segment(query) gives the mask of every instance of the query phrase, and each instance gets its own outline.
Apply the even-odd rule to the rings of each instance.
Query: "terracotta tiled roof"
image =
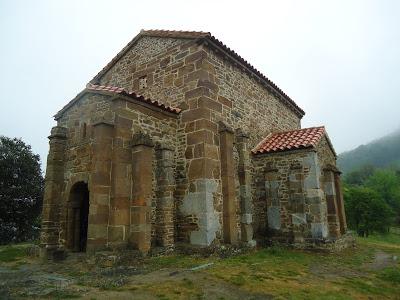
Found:
[[[168,112],[176,114],[180,113],[181,109],[167,106],[157,101],[146,98],[144,96],[137,94],[133,92],[128,92],[124,89],[120,87],[97,85],[91,84],[89,83],[84,90],[80,93],[59,111],[54,117],[57,119],[61,117],[63,113],[77,101],[85,94],[89,92],[101,92],[113,94],[117,94],[128,97],[132,99],[143,103],[149,105],[156,107]]]
[[[268,136],[261,142],[251,151],[255,154],[278,152],[292,150],[315,147],[324,135],[326,135],[326,131],[324,125],[319,127],[315,127],[296,130],[275,133]],[[328,138],[329,145],[333,149]]]
[[[143,36],[145,36],[179,38],[195,39],[200,42],[204,42],[211,47],[216,48],[223,52],[228,59],[234,63],[242,65],[243,69],[253,76],[265,85],[267,89],[278,97],[283,102],[293,110],[299,117],[303,117],[305,113],[298,105],[275,84],[238,54],[208,32],[184,31],[151,30],[143,30],[133,39],[91,80],[91,83],[97,84],[102,76],[114,65],[115,65],[120,58]]]

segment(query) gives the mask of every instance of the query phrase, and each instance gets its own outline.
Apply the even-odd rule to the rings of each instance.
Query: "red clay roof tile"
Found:
[[[324,125],[319,127],[315,127],[282,132],[275,133],[268,136],[255,147],[256,148],[251,151],[255,154],[267,153],[285,151],[307,148],[311,147],[315,147],[321,139],[326,133]]]
[[[58,112],[54,117],[56,119],[60,118],[65,111],[69,108],[85,94],[89,92],[94,92],[96,91],[122,95],[143,103],[148,104],[152,106],[157,107],[163,110],[171,113],[178,114],[181,112],[181,109],[168,106],[165,105],[160,102],[146,98],[145,97],[134,92],[127,92],[124,88],[111,86],[96,85],[89,83],[84,90],[75,97]]]
[[[120,94],[131,98],[140,101],[160,108],[166,111],[168,111],[176,114],[180,113],[181,109],[168,106],[165,105],[155,100],[152,100],[141,95],[137,94],[134,92],[129,92],[124,89],[124,88],[109,86],[97,85],[91,84],[89,83],[86,88],[87,90],[98,91],[103,91]]]
[[[141,95],[137,94],[134,92],[128,92],[124,89],[119,87],[102,85],[93,84],[89,83],[86,88],[87,90],[98,91],[104,91],[118,94],[122,95],[127,96],[133,99],[156,106],[162,109],[173,113],[178,114],[182,111],[180,110],[182,109],[169,106],[166,106],[166,105],[155,100],[152,100]]]

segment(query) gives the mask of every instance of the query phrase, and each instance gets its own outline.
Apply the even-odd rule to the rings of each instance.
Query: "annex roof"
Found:
[[[252,151],[255,154],[271,153],[275,152],[279,152],[316,147],[319,142],[323,136],[326,136],[329,146],[336,157],[336,154],[331,143],[324,126],[320,126],[289,131],[274,133],[268,136],[257,145]]]
[[[101,77],[118,62],[119,59],[143,36],[172,38],[191,39],[197,40],[200,43],[204,43],[210,47],[217,49],[228,59],[234,63],[242,66],[244,71],[246,71],[250,76],[254,77],[266,86],[266,88],[276,96],[296,113],[300,118],[304,116],[305,112],[287,95],[274,83],[233,50],[228,47],[222,42],[213,36],[210,32],[194,31],[179,31],[157,30],[141,30],[141,32],[135,37],[91,80],[92,84],[98,84]]]
[[[96,85],[89,83],[84,90],[75,97],[58,112],[54,117],[56,119],[60,118],[64,112],[83,96],[88,93],[99,93],[111,95],[118,95],[125,96],[141,103],[152,106],[171,113],[178,114],[180,113],[181,109],[167,106],[158,101],[150,99],[136,93],[127,91],[123,88],[119,87],[99,85]]]

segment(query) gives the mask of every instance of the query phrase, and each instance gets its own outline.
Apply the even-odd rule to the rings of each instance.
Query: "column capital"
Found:
[[[154,143],[150,136],[149,135],[142,132],[137,132],[139,133],[136,133],[132,136],[131,145],[133,147],[141,145],[150,147],[154,147]]]
[[[329,171],[335,174],[340,175],[342,173],[335,165],[330,164],[326,165],[323,169],[323,171]]]
[[[52,139],[66,139],[67,137],[67,128],[60,126],[55,126],[51,129],[51,133],[49,137],[47,138]]]
[[[218,123],[218,130],[220,133],[224,132],[234,134],[234,130],[228,125],[225,123],[221,121],[219,122]]]
[[[238,142],[246,142],[250,137],[249,133],[245,132],[242,128],[237,128],[235,131],[236,137]]]
[[[175,151],[174,147],[171,146],[164,142],[158,142],[155,144],[156,150],[160,151],[164,150],[171,151]]]

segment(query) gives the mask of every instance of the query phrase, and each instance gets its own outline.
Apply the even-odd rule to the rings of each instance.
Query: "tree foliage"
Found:
[[[373,232],[379,232],[383,233],[388,231],[392,222],[393,211],[391,209],[384,201],[379,193],[367,187],[354,186],[345,189],[344,194],[346,201],[345,203],[348,223],[351,228],[355,229],[359,236],[367,236]]]
[[[394,168],[378,169],[371,166],[364,166],[356,170],[345,175],[345,185],[344,194],[347,219],[349,226],[357,231],[359,235],[367,235],[373,231],[384,232],[391,226],[396,225],[400,225],[400,172]]]
[[[44,180],[41,172],[39,155],[32,153],[30,146],[25,144],[22,140],[17,138],[11,139],[0,135],[0,244],[23,241],[32,239],[36,237],[38,233],[39,216],[41,208],[44,186]]]

